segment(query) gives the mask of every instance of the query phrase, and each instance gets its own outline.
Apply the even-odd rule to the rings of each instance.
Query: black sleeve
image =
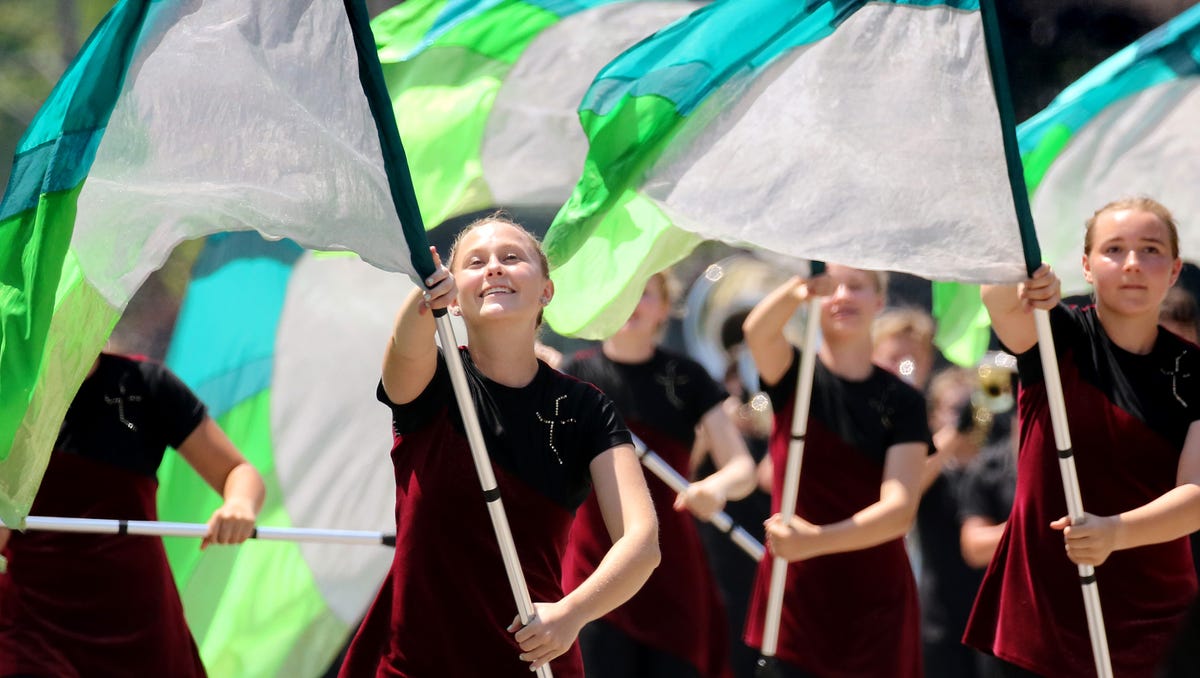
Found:
[[[775,384],[769,384],[759,373],[759,380],[763,390],[770,399],[774,410],[778,411],[795,397],[799,372],[799,364],[801,360],[801,351],[793,345],[792,350],[792,362],[781,378]]]
[[[906,443],[923,443],[927,445],[927,454],[931,455],[935,453],[929,428],[926,402],[922,394],[907,384],[901,384],[902,389],[898,404],[890,445]]]
[[[687,405],[693,410],[687,413],[696,423],[715,406],[720,404],[728,397],[728,393],[724,387],[711,377],[707,371],[698,362],[688,359],[682,362],[689,381],[695,384],[693,391],[694,396]]]
[[[149,411],[153,413],[155,420],[151,425],[162,435],[162,442],[171,447],[176,448],[195,430],[207,415],[206,407],[189,387],[170,370],[157,362],[145,361],[137,361],[146,388],[149,404]]]
[[[380,379],[377,388],[377,399],[389,407],[392,411],[395,434],[401,435],[415,431],[432,422],[438,411],[447,405],[453,394],[447,365],[440,349],[437,354],[437,363],[434,375],[423,391],[413,401],[403,404],[395,404],[389,398]]]
[[[572,415],[578,420],[586,422],[576,443],[582,461],[585,466],[602,453],[618,445],[632,444],[632,437],[615,405],[602,391],[588,383],[578,382],[575,386],[581,397],[570,399],[577,403],[577,413]]]

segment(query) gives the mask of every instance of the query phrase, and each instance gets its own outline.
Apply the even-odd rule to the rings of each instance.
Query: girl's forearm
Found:
[[[1200,486],[1188,483],[1174,488],[1156,499],[1138,508],[1117,515],[1117,528],[1114,547],[1119,550],[1170,541],[1200,530]]]
[[[261,477],[257,470],[247,462],[243,462],[232,469],[227,475],[222,492],[222,496],[226,503],[235,501],[244,502],[257,514],[261,510],[265,497],[265,486]]]
[[[601,617],[630,599],[643,586],[660,560],[656,528],[652,527],[648,529],[630,530],[615,541],[594,572],[576,589],[564,597],[562,601],[580,621],[580,625]]]

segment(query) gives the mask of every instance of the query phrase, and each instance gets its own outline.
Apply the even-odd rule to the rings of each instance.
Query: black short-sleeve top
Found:
[[[84,381],[68,410],[55,444],[55,451],[76,454],[154,478],[167,446],[178,447],[196,428],[206,416],[206,407],[181,380],[161,364],[152,361],[105,353],[100,355],[96,371]]]
[[[488,452],[493,462],[570,511],[576,509],[590,492],[589,464],[596,456],[615,446],[631,443],[631,437],[620,415],[609,398],[592,385],[561,373],[540,361],[538,371],[529,385],[516,388],[502,385],[484,376],[474,365],[467,350],[460,349]],[[444,357],[439,350],[435,375],[424,391],[412,402],[399,405],[390,402],[380,382],[377,395],[393,412],[394,435],[399,438],[430,424],[443,407],[449,407],[455,429],[465,435]]]

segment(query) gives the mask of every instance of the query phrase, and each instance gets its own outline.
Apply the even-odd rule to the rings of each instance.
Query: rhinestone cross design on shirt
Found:
[[[1187,403],[1181,396],[1178,390],[1178,379],[1191,377],[1190,373],[1181,373],[1181,360],[1187,353],[1186,349],[1175,358],[1174,369],[1170,370],[1159,368],[1164,375],[1171,377],[1171,383],[1172,393],[1175,399],[1184,407],[1188,407]]]
[[[141,396],[133,395],[127,396],[124,384],[119,384],[119,396],[115,397],[104,396],[104,400],[107,405],[116,405],[119,419],[130,431],[137,431],[137,426],[126,418],[125,405],[127,403],[139,402],[142,400]]]
[[[889,383],[881,394],[876,397],[872,397],[868,398],[868,404],[877,413],[884,428],[890,430],[892,427],[892,420],[895,413],[891,396],[895,388],[894,384]]]
[[[535,415],[542,424],[548,425],[548,444],[557,461],[560,465],[564,464],[562,458],[555,444],[555,440],[554,435],[556,426],[574,423],[577,421],[573,418],[559,419],[560,413],[561,401],[567,398],[567,395],[562,395],[555,398],[554,412],[551,418],[547,419],[539,412],[535,412]]]
[[[655,381],[664,387],[665,394],[669,402],[677,409],[681,410],[685,407],[682,399],[678,396],[676,388],[689,382],[689,378],[685,375],[681,375],[677,374],[678,364],[676,360],[671,360],[665,365],[664,373],[655,376]]]

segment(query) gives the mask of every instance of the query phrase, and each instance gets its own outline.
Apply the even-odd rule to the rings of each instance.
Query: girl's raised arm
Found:
[[[1027,351],[1037,344],[1038,338],[1032,308],[1038,308],[1048,310],[1055,307],[1061,299],[1060,280],[1048,265],[1043,264],[1028,281],[1015,285],[986,285],[981,287],[981,297],[988,311],[994,331],[1008,351],[1016,355]]]
[[[429,384],[435,374],[437,349],[434,339],[436,328],[431,309],[444,309],[456,298],[457,290],[453,277],[441,261],[436,248],[430,247],[437,270],[426,280],[429,290],[415,289],[407,296],[398,313],[385,352],[382,370],[382,382],[389,399],[396,404],[406,404],[417,398]]]

